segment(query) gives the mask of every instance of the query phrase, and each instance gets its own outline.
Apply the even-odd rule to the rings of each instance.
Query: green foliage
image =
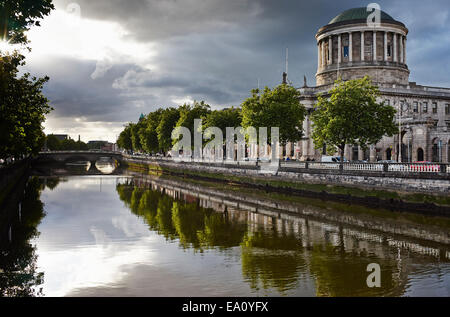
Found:
[[[47,136],[47,148],[52,151],[67,150],[88,150],[89,148],[87,144],[81,141],[76,141],[70,138],[60,141],[57,137],[52,134],[51,134]]]
[[[29,73],[25,73],[20,77],[18,77],[18,67],[24,64],[24,57],[14,52],[12,55],[0,57],[0,112],[2,115],[0,119],[0,158],[15,157],[36,153],[41,149],[44,144],[45,139],[42,124],[45,120],[45,115],[49,113],[52,108],[48,105],[48,101],[42,93],[43,86],[50,79],[47,77],[39,78],[31,77]]]
[[[232,108],[227,108],[220,110],[215,110],[209,113],[204,120],[203,125],[204,128],[212,127],[216,127],[221,128],[224,138],[226,134],[226,127],[237,127],[241,126],[242,122],[242,112],[240,108],[230,107]]]
[[[171,149],[172,145],[171,134],[177,123],[180,118],[180,110],[177,108],[168,108],[164,109],[161,115],[160,123],[156,129],[157,133],[159,148],[162,152],[167,152]]]
[[[121,148],[130,151],[128,150],[132,150],[133,146],[132,148],[131,129],[133,124],[132,123],[128,123],[120,134],[117,141],[117,145]]]
[[[205,119],[207,115],[211,112],[210,106],[203,101],[199,102],[195,101],[194,102],[193,106],[184,104],[184,105],[180,107],[180,117],[175,127],[187,127],[190,131],[192,140],[191,141],[192,147],[194,143],[194,119]],[[174,144],[177,140],[173,140]]]
[[[19,43],[23,44],[28,42],[25,33],[31,26],[40,26],[39,20],[50,13],[50,11],[55,8],[51,0],[0,0],[0,40],[7,41],[11,43]]]
[[[250,126],[254,127],[258,130],[259,127],[267,127],[268,135],[268,142],[270,142],[270,127],[279,127],[280,139],[280,143],[284,145],[288,142],[297,142],[302,136],[302,124],[306,111],[304,107],[299,101],[300,94],[297,89],[289,85],[282,84],[272,89],[265,87],[261,95],[258,89],[251,90],[252,96],[246,99],[242,104],[242,125],[245,129]]]
[[[332,151],[338,148],[342,158],[346,144],[357,144],[364,148],[371,144],[375,144],[385,135],[392,136],[396,131],[396,127],[394,122],[395,110],[392,106],[386,105],[383,102],[379,103],[375,100],[379,95],[378,87],[372,84],[370,78],[366,76],[365,78],[346,81],[338,80],[330,93],[329,99],[319,95],[317,106],[311,117],[313,124],[313,131],[312,136],[316,148],[322,148],[325,144],[328,150]]]
[[[140,142],[144,151],[148,153],[154,153],[159,151],[159,146],[157,128],[160,123],[163,111],[162,107],[153,112],[151,112],[141,121],[144,121],[144,126],[139,130]]]
[[[131,135],[132,147],[134,151],[142,151],[142,145],[140,141],[139,130],[143,128],[144,128],[145,121],[144,120],[140,120],[138,123],[134,124],[131,125]]]

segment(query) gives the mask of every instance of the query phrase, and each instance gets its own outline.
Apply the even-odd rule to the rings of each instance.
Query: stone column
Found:
[[[358,160],[364,160],[364,152],[360,146],[358,148]]]
[[[341,34],[339,34],[338,37],[338,64],[341,63],[342,59],[342,55],[341,40]]]
[[[400,63],[403,63],[403,37],[404,36],[400,35],[400,40],[399,38],[400,42],[399,42],[400,44]]]
[[[317,43],[318,51],[318,55],[317,53],[318,57],[318,70],[321,66],[321,53],[320,46],[320,42]]]
[[[406,63],[406,39],[407,41],[406,36],[402,37],[404,38],[403,47],[403,53],[404,51],[403,56],[403,61],[405,65]]]
[[[374,145],[370,145],[370,162],[376,162],[376,146]]]
[[[387,61],[388,59],[387,41],[387,32],[384,32],[384,61]]]
[[[329,57],[329,64],[332,64],[333,63],[332,54],[332,36],[329,36],[328,40],[329,46],[329,51],[328,49]]]
[[[376,61],[377,59],[377,52],[376,48],[377,46],[376,35],[376,31],[373,31],[373,61]]]
[[[393,47],[394,45],[393,52],[393,61],[396,62],[398,61],[397,50],[397,34],[395,33],[393,33]]]
[[[349,161],[351,161],[352,157],[352,155],[353,147],[350,145],[345,145],[344,152],[344,158],[345,158]],[[340,156],[340,153],[339,154]]]
[[[364,31],[361,31],[361,61],[364,61]]]
[[[325,66],[325,45],[324,41],[321,42],[322,48],[322,68],[326,67]]]
[[[352,32],[349,32],[349,62],[352,62],[352,51],[353,53],[352,46]]]

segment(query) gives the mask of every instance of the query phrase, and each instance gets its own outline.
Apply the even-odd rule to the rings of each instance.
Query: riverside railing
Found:
[[[446,163],[372,163],[350,162],[341,163],[329,162],[321,162],[283,161],[279,161],[278,165],[281,169],[286,168],[292,170],[307,171],[305,170],[336,171],[355,171],[379,173],[403,173],[438,174],[450,174],[450,164]],[[183,158],[183,162],[219,166],[239,166],[243,167],[250,166],[262,166],[270,163],[263,161],[250,160],[236,161],[230,161],[226,160],[220,161],[195,159],[197,160]],[[149,159],[170,162],[175,162],[177,161],[169,157],[159,157],[140,155],[123,155],[131,159],[144,160]]]

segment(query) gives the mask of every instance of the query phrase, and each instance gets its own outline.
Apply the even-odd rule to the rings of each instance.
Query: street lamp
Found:
[[[403,111],[407,111],[409,107],[408,103],[405,101],[400,101],[398,107],[399,110],[398,115],[399,132],[399,136],[398,149],[399,147],[398,154],[398,162],[401,163],[402,161],[402,145],[401,126],[401,122]]]

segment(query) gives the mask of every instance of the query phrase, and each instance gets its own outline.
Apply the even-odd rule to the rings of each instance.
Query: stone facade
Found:
[[[397,122],[399,126],[399,134],[392,137],[384,137],[378,144],[370,146],[370,150],[363,151],[357,147],[348,144],[344,156],[349,160],[363,160],[374,161],[378,160],[417,161],[450,162],[450,88],[423,86],[409,81],[409,71],[406,61],[406,47],[408,30],[404,24],[386,16],[390,18],[382,20],[378,26],[368,25],[366,21],[361,19],[332,19],[339,22],[329,24],[319,29],[316,35],[318,51],[318,68],[316,76],[316,87],[300,87],[301,103],[307,108],[309,113],[314,109],[318,94],[326,94],[332,87],[336,79],[340,77],[344,80],[361,78],[367,75],[379,86],[381,94],[380,101],[384,101],[398,109]],[[311,123],[308,115],[303,123],[304,139],[293,145],[287,145],[291,151],[282,151],[288,156],[303,160],[320,160],[323,151],[315,149],[311,136]]]

